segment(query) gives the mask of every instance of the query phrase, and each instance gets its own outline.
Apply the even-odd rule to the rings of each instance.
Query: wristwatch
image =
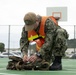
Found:
[[[42,59],[42,55],[38,52],[37,51],[36,56]]]

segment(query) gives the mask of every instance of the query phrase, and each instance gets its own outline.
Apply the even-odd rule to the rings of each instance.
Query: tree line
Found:
[[[71,39],[67,41],[68,43],[68,48],[76,48],[76,39]]]

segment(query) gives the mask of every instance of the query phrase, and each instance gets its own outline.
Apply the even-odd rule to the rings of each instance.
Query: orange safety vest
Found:
[[[40,23],[39,35],[33,30],[32,31],[28,31],[28,38],[29,42],[34,40],[35,42],[36,42],[36,46],[38,52],[44,43],[45,41],[44,37],[45,39],[45,34],[44,30],[45,24],[46,19],[49,18],[49,17],[45,16],[43,18],[42,16],[41,25]],[[51,20],[52,19],[56,25],[58,25],[57,22],[53,16],[50,16]],[[38,37],[43,37],[41,38]],[[35,38],[40,38],[38,39]],[[33,39],[37,39],[35,40]]]

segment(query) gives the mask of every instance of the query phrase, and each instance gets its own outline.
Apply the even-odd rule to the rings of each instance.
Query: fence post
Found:
[[[10,46],[10,24],[8,27],[8,56],[9,58]]]
[[[74,26],[74,41],[75,39],[75,24]],[[74,47],[74,55],[75,53],[75,45]]]

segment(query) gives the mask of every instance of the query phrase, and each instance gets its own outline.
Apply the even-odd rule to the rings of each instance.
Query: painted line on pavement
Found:
[[[19,74],[14,74],[4,73],[0,73],[0,75],[21,75]]]

